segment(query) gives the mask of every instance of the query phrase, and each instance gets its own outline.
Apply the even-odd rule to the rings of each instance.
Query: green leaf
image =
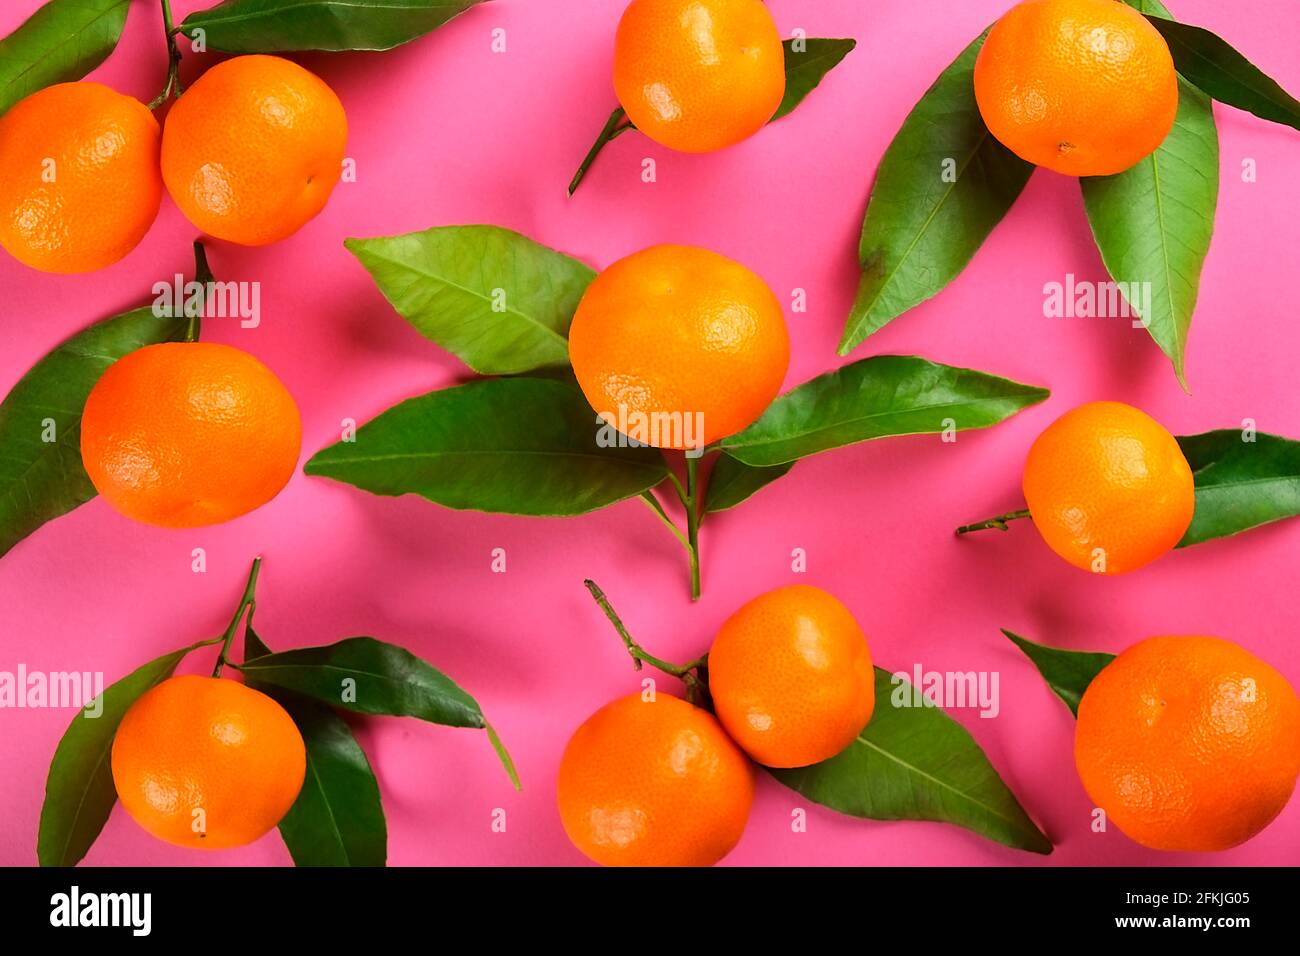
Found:
[[[495,730],[486,721],[476,701],[447,676],[403,648],[368,637],[354,637],[325,646],[299,649],[249,658],[238,668],[251,683],[278,688],[336,707],[369,715],[409,716],[441,725],[484,729],[493,748],[516,789],[522,789],[513,762]]]
[[[1147,15],[1146,19],[1162,34],[1170,49],[1177,69],[1187,80],[1218,101],[1249,112],[1263,119],[1300,129],[1300,103],[1229,44],[1215,34],[1201,27],[1177,22],[1167,16]]]
[[[1245,441],[1241,429],[1223,429],[1177,439],[1193,471],[1195,482],[1195,509],[1191,524],[1178,546],[1183,547],[1234,534],[1268,523],[1300,515],[1300,442],[1269,434],[1257,433],[1252,441]]]
[[[749,465],[725,453],[719,456],[709,477],[704,506],[704,513],[720,512],[732,508],[746,500],[763,487],[788,473],[794,463],[790,462],[768,467],[757,467]]]
[[[491,745],[498,758],[510,779],[516,791],[522,791],[522,785],[514,762],[504,745],[494,727],[490,724],[485,723],[485,728]]]
[[[316,454],[305,466],[305,472],[347,482],[378,495],[418,494],[446,507],[535,516],[582,514],[640,494],[668,477],[668,468],[660,451],[646,447],[599,447],[597,417],[581,394],[564,382],[531,378],[481,380],[403,401],[361,428],[351,442],[341,442]]]
[[[995,226],[1001,221],[1023,189],[1034,167],[1000,144],[985,127],[974,97],[973,68],[987,31],[968,46],[938,78],[912,110],[882,158],[868,204],[858,253],[863,273],[838,351],[842,356],[899,315],[938,293],[963,270]]]
[[[208,48],[235,53],[262,53],[310,50],[336,51],[357,50],[388,50],[426,34],[484,0],[225,0],[210,9],[188,15],[179,27],[192,41],[201,30]]]
[[[783,100],[769,122],[773,122],[791,113],[820,83],[822,79],[856,47],[856,40],[849,38],[838,39],[824,38],[805,38],[801,40],[804,50],[796,53],[795,44],[800,41],[790,39],[783,41],[786,84]]]
[[[302,734],[306,749],[306,770],[303,787],[295,803],[278,825],[281,835],[297,866],[385,866],[386,860],[387,828],[377,781],[365,755],[347,723],[327,705],[251,679],[246,684],[273,697],[286,709]],[[245,632],[244,658],[246,662],[272,653],[249,625]]]
[[[329,645],[297,649],[256,657],[238,667],[248,680],[288,690],[345,710],[374,715],[410,716],[441,725],[460,727],[484,728],[485,721],[477,702],[452,680],[406,649],[368,637],[352,637]]]
[[[105,320],[71,337],[39,361],[12,389],[0,406],[0,542],[0,556],[47,521],[67,513],[97,494],[80,461],[80,423],[86,399],[103,372],[121,357],[146,345],[185,339],[188,319],[156,316],[148,306]]]
[[[114,49],[120,37],[128,12],[129,0],[49,0],[12,33],[0,41],[0,115],[31,93],[53,84],[81,79],[103,62]]]
[[[549,366],[568,366],[568,329],[581,297],[596,274],[586,265],[511,231],[494,226],[475,225],[436,228],[400,236],[347,240],[345,244],[366,268],[392,306],[423,335],[452,352],[479,374],[515,374]]]
[[[1001,632],[1010,640],[1017,645],[1036,667],[1053,692],[1062,700],[1076,717],[1079,703],[1087,687],[1100,671],[1116,657],[1112,654],[1099,652],[1079,652],[1050,647],[1027,640],[1006,629]]]
[[[829,449],[877,438],[905,435],[939,433],[948,429],[965,430],[989,427],[1048,397],[1049,391],[973,370],[943,365],[919,357],[886,355],[866,358],[820,376],[777,398],[754,424],[721,442],[724,452],[747,464],[764,467],[790,462]]]
[[[286,693],[272,694],[288,712],[303,735],[307,756],[304,783],[297,800],[279,824],[280,833],[295,863],[298,867],[381,867],[386,865],[387,831],[378,784],[368,760],[346,721],[325,705]]]
[[[1187,340],[1197,295],[1202,265],[1210,244],[1219,185],[1218,139],[1209,97],[1180,78],[1178,111],[1173,127],[1161,146],[1128,170],[1111,176],[1080,178],[1089,223],[1104,263],[1114,282],[1149,290],[1130,297],[1130,306],[1171,361],[1180,382],[1186,387],[1184,363]]]
[[[220,639],[202,641],[152,660],[107,688],[74,718],[59,743],[51,763],[40,817],[37,854],[40,866],[73,866],[82,859],[100,833],[117,799],[111,771],[110,754],[117,728],[128,709],[140,696],[172,675],[180,660],[194,649],[219,643]]]
[[[936,706],[919,704],[919,692],[900,675],[897,684],[889,672],[877,667],[875,671],[876,707],[868,726],[843,753],[810,767],[770,771],[780,782],[818,803],[849,815],[880,820],[926,820],[952,823],[1014,848],[1045,854],[1052,851],[1052,844],[1034,824],[968,732]],[[905,705],[894,703],[895,694]]]

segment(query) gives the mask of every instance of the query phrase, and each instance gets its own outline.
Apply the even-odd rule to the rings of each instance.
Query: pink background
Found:
[[[275,502],[222,527],[170,532],[129,522],[97,500],[41,529],[0,561],[0,670],[102,670],[110,683],[147,659],[223,630],[255,553],[265,555],[257,622],[276,649],[369,634],[407,646],[453,676],[479,700],[517,759],[525,790],[515,794],[481,733],[392,718],[356,722],[382,788],[393,864],[581,864],[554,810],[554,772],[567,735],[601,703],[637,688],[637,675],[580,580],[596,577],[643,644],[669,658],[695,657],[731,610],[761,591],[796,581],[821,585],[847,601],[869,635],[875,661],[891,669],[998,670],[1001,716],[954,711],[1058,848],[1048,859],[1008,849],[947,824],[861,821],[819,808],[761,774],[752,821],[728,864],[1293,864],[1300,861],[1300,798],[1248,845],[1217,855],[1162,854],[1088,828],[1090,805],[1072,768],[1072,718],[998,627],[1064,647],[1117,651],[1152,633],[1212,633],[1237,640],[1300,684],[1293,597],[1300,522],[1285,523],[1176,554],[1127,577],[1093,578],[1055,558],[1027,525],[958,542],[955,525],[1019,506],[1019,473],[1028,444],[1050,420],[1080,402],[1109,397],[1140,405],[1180,434],[1256,420],[1262,430],[1300,436],[1294,296],[1300,145],[1296,132],[1217,106],[1222,155],[1220,206],[1188,353],[1189,398],[1149,336],[1120,319],[1044,319],[1044,282],[1104,278],[1074,181],[1042,170],[964,274],[945,292],[873,337],[853,354],[914,353],[1051,387],[1052,399],[1005,424],[946,445],[929,436],[872,443],[818,457],[703,530],[705,597],[691,605],[680,548],[637,501],[575,520],[541,520],[448,511],[417,498],[385,499],[299,472]],[[268,362],[297,397],[304,419],[303,459],[338,438],[340,419],[367,420],[400,399],[464,379],[464,367],[399,319],[341,241],[459,223],[500,223],[601,267],[649,244],[668,241],[708,246],[755,268],[787,303],[794,287],[808,290],[809,311],[788,316],[794,345],[788,387],[830,368],[857,279],[854,249],[876,162],[914,101],[963,46],[1008,6],[1007,0],[771,0],[782,35],[856,36],[859,47],[794,114],[722,154],[679,156],[633,133],[609,147],[572,201],[563,187],[614,103],[609,77],[612,37],[624,0],[499,0],[395,52],[301,57],[337,90],[348,111],[359,182],[340,185],[323,214],[286,242],[256,250],[209,242],[217,278],[261,281],[263,322],[255,331],[213,319],[203,338],[237,344]],[[166,197],[156,226],[133,255],[102,273],[79,277],[44,276],[0,255],[0,393],[58,341],[96,320],[145,302],[154,281],[191,270],[192,229]],[[32,864],[46,769],[70,710],[1,711],[0,864]],[[1175,14],[1219,32],[1291,91],[1300,90],[1295,3],[1176,0]],[[151,840],[118,807],[86,861],[91,864],[288,864],[277,833],[241,850],[200,853]],[[138,0],[118,51],[93,77],[146,100],[161,87],[166,62],[156,2]],[[39,4],[23,0],[0,10],[0,33],[7,33]],[[209,53],[185,57],[187,79],[216,61]],[[792,808],[810,807],[807,833],[791,833]],[[507,549],[508,574],[490,573],[491,549]],[[658,160],[658,183],[639,181],[642,157]],[[807,549],[808,573],[791,574],[790,551]],[[207,574],[190,571],[194,547],[207,549]],[[493,29],[506,29],[508,53],[490,52]],[[1257,161],[1258,183],[1241,182],[1243,159]],[[490,829],[496,807],[507,810],[507,832]],[[176,2],[177,19],[206,3]],[[187,669],[210,669],[209,651]]]

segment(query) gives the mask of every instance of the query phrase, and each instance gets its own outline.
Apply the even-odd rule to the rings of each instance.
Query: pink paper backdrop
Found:
[[[761,775],[752,821],[728,864],[1293,864],[1300,861],[1300,798],[1250,844],[1219,855],[1161,854],[1089,828],[1090,805],[1072,768],[1072,718],[998,627],[1069,648],[1119,650],[1152,633],[1211,633],[1238,640],[1300,685],[1294,602],[1299,521],[1174,554],[1139,572],[1109,580],[1084,574],[1053,557],[1028,525],[958,542],[955,525],[1018,506],[1022,457],[1038,430],[1071,406],[1102,397],[1137,403],[1180,434],[1256,420],[1262,430],[1300,436],[1294,294],[1300,148],[1296,132],[1217,106],[1222,155],[1220,206],[1188,353],[1189,398],[1148,336],[1122,320],[1043,318],[1044,282],[1104,278],[1073,180],[1039,170],[1010,215],[950,289],[885,329],[853,354],[914,353],[1051,387],[1052,399],[997,428],[945,445],[930,436],[874,443],[820,456],[703,531],[705,598],[690,604],[680,548],[637,501],[576,520],[538,520],[446,511],[418,498],[388,499],[298,473],[274,503],[224,526],[172,532],[131,523],[97,500],[43,528],[0,561],[0,670],[102,670],[112,682],[145,660],[224,628],[254,554],[265,555],[257,621],[277,649],[368,633],[406,646],[436,663],[477,697],[515,755],[526,789],[513,792],[482,734],[390,718],[356,722],[381,785],[394,864],[580,864],[554,809],[555,768],[567,736],[594,708],[638,685],[622,648],[580,584],[586,575],[602,583],[639,639],[666,657],[694,657],[733,608],[759,592],[796,580],[821,585],[847,601],[869,635],[875,661],[892,669],[991,670],[1001,675],[1001,715],[954,710],[1058,848],[1048,859],[1008,849],[947,824],[858,821],[820,808]],[[834,352],[856,283],[855,246],[875,164],[912,104],[959,50],[1009,5],[1007,0],[771,0],[782,35],[856,36],[859,46],[795,114],[723,154],[678,156],[632,134],[609,147],[574,200],[563,187],[614,102],[609,78],[612,38],[623,0],[499,0],[393,53],[302,56],[338,92],[348,111],[359,182],[340,185],[324,213],[288,241],[258,250],[208,243],[218,278],[261,281],[263,322],[255,331],[211,320],[203,338],[237,344],[268,362],[296,396],[304,416],[304,458],[337,439],[341,419],[367,420],[399,399],[461,380],[464,367],[393,314],[341,240],[460,223],[500,223],[600,266],[657,241],[706,245],[750,265],[787,301],[792,288],[807,289],[809,311],[788,316],[793,342],[789,387],[840,363]],[[146,301],[153,282],[190,269],[193,230],[167,198],[152,233],[128,259],[97,275],[43,276],[0,254],[0,393],[57,342],[93,321]],[[0,710],[0,864],[32,864],[46,769],[70,710]],[[1290,90],[1300,90],[1295,3],[1176,0],[1175,13],[1219,32]],[[243,850],[200,853],[151,840],[118,807],[87,864],[288,864],[276,833]],[[166,63],[156,2],[134,3],[122,45],[94,77],[147,100],[160,88]],[[20,0],[0,9],[0,34],[11,30],[39,4]],[[188,79],[215,62],[212,54],[185,57]],[[658,183],[639,181],[642,157],[658,160]],[[809,807],[807,833],[790,832],[794,807]],[[807,550],[807,574],[791,574],[791,549]],[[492,549],[507,550],[508,573],[490,573]],[[193,548],[207,549],[207,574],[190,571]],[[506,809],[506,833],[491,831],[493,809]],[[495,29],[506,30],[507,53],[491,51]],[[1242,182],[1244,160],[1256,161],[1258,182]],[[177,17],[206,4],[179,0]]]

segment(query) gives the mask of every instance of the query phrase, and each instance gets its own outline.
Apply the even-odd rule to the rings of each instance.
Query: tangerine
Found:
[[[138,245],[157,216],[162,190],[159,166],[160,133],[157,121],[144,104],[97,82],[58,83],[30,94],[0,117],[0,245],[18,260],[35,269],[55,273],[81,273],[100,269],[119,261]]]
[[[615,91],[624,110],[635,127],[660,144],[685,152],[708,152],[731,146],[754,134],[770,120],[782,102],[786,83],[783,46],[771,14],[760,0],[632,0],[622,16],[616,33],[613,72]]]
[[[1072,176],[1110,175],[1127,169],[1154,151],[1173,127],[1178,105],[1178,80],[1169,47],[1161,35],[1137,10],[1118,0],[1024,0],[1001,17],[991,28],[974,66],[974,89],[978,107],[988,129],[1002,144],[1026,161]]]
[[[742,265],[707,249],[675,245],[656,245],[617,261],[597,276],[581,299],[569,331],[570,360],[583,394],[603,419],[638,441],[660,447],[682,449],[700,447],[751,425],[776,397],[789,365],[789,341],[781,305],[762,279]]]
[[[1144,846],[1160,850],[1215,851],[1233,847],[1255,836],[1279,814],[1292,794],[1300,769],[1300,698],[1277,670],[1233,642],[1206,636],[1160,636],[1140,641],[1116,657],[1089,684],[1079,704],[1074,748],[1077,771],[1090,798],[1124,834]]]
[[[1124,573],[1145,565],[1171,550],[1182,538],[1193,518],[1195,491],[1192,471],[1175,438],[1160,424],[1137,408],[1118,402],[1101,401],[1081,405],[1060,417],[1043,431],[1031,447],[1024,469],[1023,490],[1033,522],[1050,549],[1078,568],[1108,574]]]
[[[147,831],[163,841],[186,847],[216,849],[241,846],[254,841],[276,826],[296,801],[305,776],[305,747],[301,734],[288,713],[271,697],[231,680],[189,675],[169,677],[132,703],[118,727],[111,750],[111,771],[118,796],[130,816]]]
[[[638,693],[617,699],[601,708],[577,729],[565,748],[558,771],[557,798],[563,827],[572,843],[589,858],[604,865],[637,866],[709,866],[723,858],[738,843],[748,819],[754,793],[753,768],[712,715],[678,698],[660,694],[647,701]]]
[[[285,486],[295,469],[301,445],[301,423],[295,402],[283,384],[265,365],[247,353],[227,345],[197,342],[152,344],[122,357],[104,372],[87,399],[81,424],[81,460],[96,490],[119,512],[143,523],[176,528],[225,522],[267,503]]]
[[[243,245],[257,246],[276,242],[292,234],[321,212],[341,175],[347,136],[347,121],[344,108],[332,89],[314,74],[290,60],[268,55],[244,55],[224,61],[205,72],[173,105],[164,125],[161,152],[162,176],[171,197],[191,223],[212,236]]]
[[[709,687],[719,720],[742,749],[759,764],[777,768],[802,767],[828,759],[843,751],[866,726],[874,709],[874,671],[866,638],[850,611],[836,597],[816,587],[795,585],[772,590],[746,603],[724,622],[708,654]]]

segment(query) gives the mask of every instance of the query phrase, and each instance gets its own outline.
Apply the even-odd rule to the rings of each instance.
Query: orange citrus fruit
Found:
[[[252,355],[226,345],[195,342],[151,345],[124,356],[107,369],[89,394],[82,419],[81,450],[83,464],[97,491],[119,512],[140,522],[167,527],[191,527],[225,522],[267,503],[282,489],[294,472],[300,449],[301,425],[296,403],[279,379]]]
[[[162,190],[159,168],[159,126],[146,105],[93,81],[51,85],[22,99],[0,118],[0,245],[27,266],[51,273],[81,273],[103,268],[123,258],[140,242],[157,216]]]
[[[564,829],[575,846],[589,858],[604,865],[653,866],[709,866],[723,858],[739,842],[748,818],[754,794],[753,768],[712,715],[680,699],[661,693],[648,702],[638,693],[614,700],[600,709],[578,728],[565,748],[558,771],[557,800]]]
[[[214,237],[245,245],[264,245],[290,236],[322,210],[341,174],[347,136],[347,118],[338,97],[321,79],[295,63],[275,56],[247,55],[221,62],[202,75],[173,105],[164,125],[161,154],[163,179],[173,200],[195,226]]]
[[[974,86],[978,107],[987,127],[1000,142],[1026,161],[1072,176],[1108,175],[1124,171],[1155,150],[1172,128],[1178,105],[1178,81],[1169,47],[1159,32],[1135,9],[1117,0],[1024,0],[995,22],[975,62]]]
[[[639,441],[661,447],[682,449],[700,446],[739,431],[757,419],[777,395],[789,364],[789,340],[780,304],[763,280],[744,266],[707,249],[658,244],[613,263],[590,284],[578,307],[569,332],[570,360],[585,397],[607,422]]]
[[[1246,842],[1270,823],[1288,802],[1300,773],[1300,700],[1287,680],[1272,667],[1233,642],[1206,636],[1160,636],[1141,641],[1119,655],[1091,681],[1080,703],[1075,738],[1075,764],[1089,797],[1123,833],[1144,846],[1159,850],[1218,851]]]
[[[724,622],[708,654],[709,687],[719,720],[742,749],[759,764],[779,768],[802,767],[825,760],[843,751],[867,725],[874,708],[874,672],[866,638],[850,611],[836,598],[820,588],[798,585],[779,588],[749,601]]]
[[[183,847],[216,849],[240,846],[256,840],[278,824],[297,799],[305,775],[305,747],[300,733],[287,712],[269,696],[231,680],[190,675],[171,677],[142,695],[126,712],[115,735],[111,753],[111,770],[118,796],[131,818],[155,837]]]
[[[613,74],[616,95],[633,125],[660,144],[685,152],[708,152],[730,146],[754,134],[770,120],[781,103],[785,90],[784,50],[771,14],[760,0],[632,0],[622,16],[616,33]]]
[[[1023,491],[1035,526],[1051,549],[1074,566],[1099,573],[1116,574],[1134,570],[1165,554],[1179,542],[1190,524],[1194,507],[1194,482],[1192,472],[1175,438],[1160,424],[1140,410],[1122,403],[1103,401],[1081,405],[1054,421],[1031,446],[1024,470]]]

